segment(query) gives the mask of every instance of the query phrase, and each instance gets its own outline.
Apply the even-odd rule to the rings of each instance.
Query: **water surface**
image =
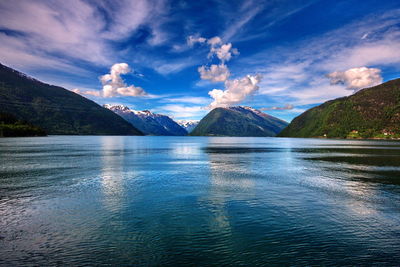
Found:
[[[271,264],[282,265],[397,265],[400,261],[400,142],[376,141],[359,141],[275,138],[175,137],[52,136],[43,138],[0,138],[0,266],[37,265],[244,265],[250,266]]]

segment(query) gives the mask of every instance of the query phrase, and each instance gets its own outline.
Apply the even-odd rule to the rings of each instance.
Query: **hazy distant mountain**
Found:
[[[94,102],[68,90],[57,86],[49,85],[29,77],[24,74],[0,64],[0,112],[11,114],[20,120],[24,120],[43,129],[49,134],[74,134],[97,135],[140,135],[143,134],[130,124],[112,112],[100,106]]]
[[[287,128],[282,131],[278,136],[289,137],[314,137],[351,138],[395,137],[400,137],[400,79],[396,79],[373,87],[364,89],[350,96],[340,98],[326,102],[321,105],[308,110],[294,119]]]
[[[239,107],[215,108],[204,117],[190,134],[190,135],[203,136],[275,136],[284,128],[289,124],[282,120],[264,113],[258,110],[249,107],[237,106]]]
[[[177,120],[176,122],[182,127],[189,133],[193,131],[194,128],[198,125],[199,121],[197,120]]]
[[[149,110],[139,111],[132,110],[125,106],[121,105],[111,105],[107,104],[103,106],[111,110],[139,129],[144,133],[150,135],[180,136],[187,135],[187,131],[177,123],[169,117],[165,115],[153,113]]]

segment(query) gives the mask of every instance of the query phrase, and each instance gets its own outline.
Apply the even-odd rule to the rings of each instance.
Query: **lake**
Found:
[[[31,138],[0,138],[0,266],[34,265],[171,265],[248,265],[398,265],[400,261],[400,142],[382,141],[267,138],[203,137],[129,137],[107,136],[52,136]]]

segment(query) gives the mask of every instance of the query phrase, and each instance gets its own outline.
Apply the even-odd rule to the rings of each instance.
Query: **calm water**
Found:
[[[150,137],[96,137],[59,136],[43,138],[0,138],[0,265],[12,266],[23,265],[172,265],[283,265],[396,265],[400,264],[400,142],[262,138]]]

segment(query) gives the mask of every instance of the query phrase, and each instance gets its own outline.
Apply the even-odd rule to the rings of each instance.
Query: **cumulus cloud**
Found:
[[[197,42],[207,42],[208,45],[210,45],[210,50],[208,56],[208,58],[215,56],[220,60],[220,65],[213,64],[209,67],[205,66],[204,65],[198,68],[198,71],[202,80],[209,80],[213,82],[223,82],[227,81],[230,75],[230,72],[228,68],[224,63],[232,58],[232,55],[238,55],[239,51],[235,48],[233,48],[231,43],[224,44],[221,38],[217,36],[207,39],[200,37],[195,38],[191,38],[191,35],[188,40],[195,40],[202,39]]]
[[[290,110],[294,109],[294,105],[290,104],[285,104],[285,105],[281,107],[273,106],[275,107],[265,108],[261,108],[260,110],[264,111],[273,110]]]
[[[216,41],[210,42],[211,38],[208,43],[211,44],[210,52],[208,55],[209,58],[215,55],[217,56],[217,58],[223,62],[228,61],[232,58],[232,55],[238,55],[239,51],[235,48],[233,48],[231,43],[224,44],[220,41],[219,37],[213,37],[218,38],[218,42]]]
[[[208,68],[206,66],[202,66],[198,68],[198,72],[200,73],[201,79],[205,80],[209,80],[213,82],[224,82],[229,78],[230,74],[230,72],[226,65],[222,63],[222,64],[217,65],[213,64]]]
[[[328,79],[329,78],[332,85],[340,84],[344,84],[347,88],[347,89],[357,91],[363,88],[374,86],[382,83],[381,70],[376,68],[361,67],[357,68],[352,68],[345,71],[337,71],[327,74]]]
[[[216,36],[214,37],[213,37],[207,40],[207,43],[213,47],[217,46],[218,45],[222,44],[222,41],[220,37]]]
[[[254,93],[259,89],[258,85],[262,78],[262,76],[258,74],[254,76],[248,75],[240,79],[228,80],[225,83],[225,90],[214,89],[208,93],[214,100],[209,107],[212,108],[221,107],[225,107],[233,105],[238,104],[244,100],[248,96]]]
[[[228,43],[224,44],[221,38],[217,36],[208,39],[203,37],[197,36],[189,36],[187,39],[187,43],[191,48],[194,44],[199,43],[207,43],[210,47],[210,51],[208,55],[209,59],[210,58],[216,55],[218,59],[222,61],[222,63],[228,61],[232,58],[232,55],[238,55],[239,51],[235,48],[233,48],[231,43]]]
[[[89,95],[97,97],[102,97],[107,98],[121,96],[146,96],[153,97],[146,92],[145,92],[143,88],[132,85],[128,86],[124,81],[120,75],[126,74],[132,71],[127,63],[116,63],[110,68],[110,73],[100,76],[100,80],[103,86],[102,91],[73,89],[70,91],[83,95]]]
[[[214,100],[208,107],[209,108],[224,107],[238,104],[244,100],[250,95],[257,91],[260,87],[258,85],[263,77],[259,74],[255,75],[248,75],[240,79],[229,80],[230,75],[231,73],[225,63],[231,59],[233,55],[238,55],[239,51],[235,48],[233,48],[231,43],[224,44],[221,38],[218,35],[209,39],[198,37],[189,36],[188,40],[188,44],[193,44],[197,42],[205,43],[206,41],[210,48],[208,58],[215,56],[220,60],[220,64],[213,64],[209,67],[203,65],[198,68],[198,71],[202,80],[209,80],[213,82],[224,82],[225,90],[218,89],[214,89],[208,93]]]
[[[103,85],[103,97],[127,96],[143,96],[148,94],[141,87],[137,87],[133,85],[127,86],[123,79],[122,79],[121,75],[131,72],[130,66],[126,63],[117,63],[112,66],[109,74],[106,74],[100,77],[100,80]]]

